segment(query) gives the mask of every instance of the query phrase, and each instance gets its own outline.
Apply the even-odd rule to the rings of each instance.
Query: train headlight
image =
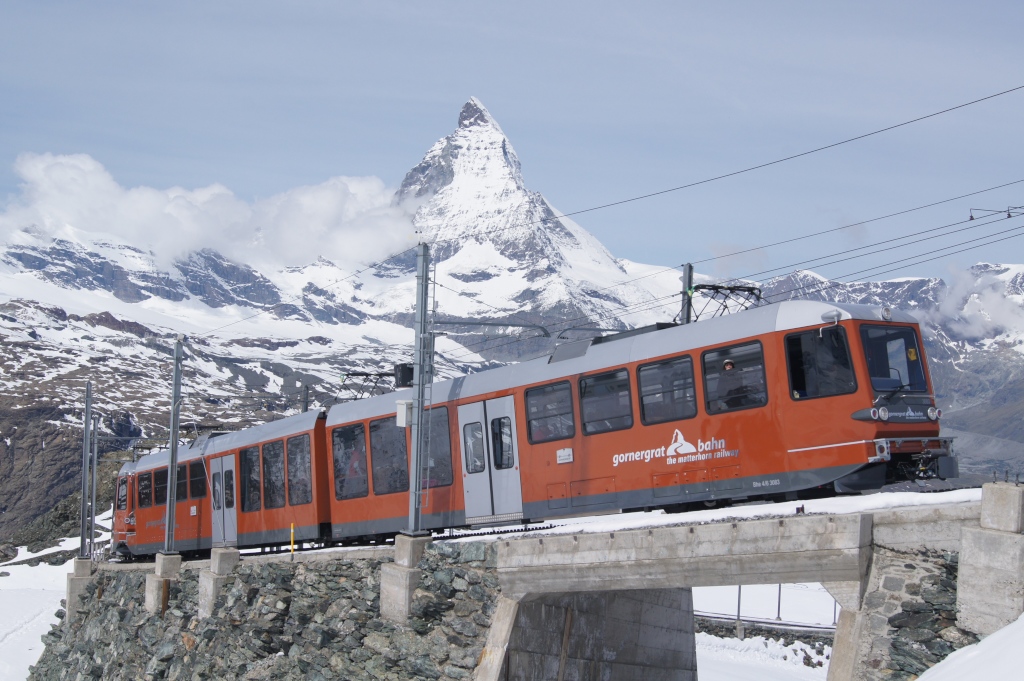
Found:
[[[939,417],[940,413],[941,412],[934,407],[930,407],[927,411],[928,418],[933,421],[936,421]]]
[[[888,421],[889,417],[889,412],[888,408],[884,406],[878,409],[878,416],[880,420],[884,421]]]
[[[887,321],[891,321],[892,317],[892,311],[890,307],[886,306],[882,308],[880,313],[883,320]]]
[[[870,411],[870,416],[872,420],[878,420],[879,418],[879,410],[876,408],[872,408]]]

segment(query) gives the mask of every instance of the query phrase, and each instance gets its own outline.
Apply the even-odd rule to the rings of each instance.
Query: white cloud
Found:
[[[31,227],[48,236],[70,238],[79,231],[113,235],[136,247],[152,251],[164,268],[193,249],[212,248],[235,260],[266,268],[307,264],[322,255],[344,267],[354,266],[412,246],[411,215],[390,204],[394,191],[376,177],[334,177],[318,185],[298,187],[269,198],[250,203],[235,196],[228,188],[218,184],[196,189],[135,187],[123,188],[98,161],[87,155],[21,154],[13,167],[21,181],[20,192],[0,212],[0,239],[7,241],[15,231]]]

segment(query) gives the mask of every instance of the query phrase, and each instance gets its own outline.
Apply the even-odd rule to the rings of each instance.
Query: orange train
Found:
[[[939,437],[939,419],[918,326],[910,315],[880,307],[792,300],[690,325],[652,327],[558,346],[550,356],[433,384],[425,425],[427,437],[422,526],[431,529],[532,521],[561,516],[659,508],[674,510],[752,499],[780,500],[876,489],[892,481],[959,475],[950,439]],[[412,391],[401,391],[298,415],[237,432],[201,437],[179,452],[176,491],[167,490],[169,453],[152,453],[122,467],[117,482],[113,546],[124,556],[145,556],[163,549],[167,497],[175,497],[175,548],[186,553],[224,546],[264,547],[295,541],[333,543],[383,538],[406,529],[409,504],[409,433],[396,422],[397,409]]]

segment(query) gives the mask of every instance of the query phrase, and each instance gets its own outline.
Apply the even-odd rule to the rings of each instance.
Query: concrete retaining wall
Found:
[[[567,594],[548,594],[526,599],[519,604],[515,625],[508,642],[505,674],[500,677],[509,681],[534,681],[538,679],[601,679],[609,681],[697,681],[691,590],[687,589],[669,589]]]

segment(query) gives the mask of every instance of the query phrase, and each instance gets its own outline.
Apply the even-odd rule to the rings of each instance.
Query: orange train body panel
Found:
[[[423,477],[422,528],[429,529],[544,519],[548,517],[643,508],[681,509],[739,499],[778,499],[875,489],[892,480],[957,475],[949,438],[942,438],[919,330],[910,315],[874,307],[797,301],[764,307],[697,324],[565,344],[549,357],[433,384],[434,403],[424,416],[426,465],[420,475],[412,471],[410,429],[396,426],[396,401],[409,398],[408,390],[335,406],[327,413],[301,414],[238,432],[202,438],[183,449],[178,461],[190,471],[200,463],[206,476],[206,494],[192,498],[192,479],[185,499],[178,502],[175,543],[179,550],[204,550],[214,545],[269,546],[287,544],[293,523],[297,540],[329,543],[390,536],[408,528],[410,478]],[[159,451],[121,469],[113,540],[123,554],[147,555],[163,548],[165,504],[157,503],[157,471],[166,471],[168,453]],[[305,471],[302,437],[309,437],[308,476]]]

